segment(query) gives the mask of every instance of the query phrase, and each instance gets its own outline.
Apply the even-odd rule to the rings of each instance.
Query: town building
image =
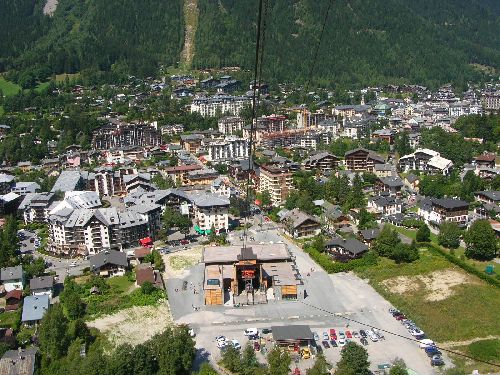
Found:
[[[90,267],[91,271],[101,276],[106,277],[122,276],[126,274],[125,273],[129,266],[126,253],[120,251],[112,250],[106,250],[101,252],[90,257]]]
[[[336,260],[343,261],[347,261],[352,259],[359,258],[368,251],[368,246],[362,242],[356,239],[346,239],[339,237],[335,237],[325,243],[325,252],[330,253]]]
[[[284,244],[253,244],[243,248],[239,246],[210,246],[203,249],[202,261],[205,265],[205,270],[203,286],[205,305],[222,305],[232,300],[234,304],[248,304],[267,303],[268,295],[275,300],[289,299],[294,300],[304,298],[304,286],[297,268]]]
[[[37,367],[36,363],[37,361],[37,357],[38,347],[31,347],[24,349],[20,348],[15,350],[7,350],[4,354],[0,360],[0,374],[11,375],[34,375]]]
[[[32,326],[38,324],[42,319],[49,307],[50,300],[48,295],[32,295],[24,297],[21,321],[24,325]]]
[[[304,159],[302,163],[305,170],[316,170],[322,173],[338,169],[339,164],[341,159],[331,153],[325,152],[319,152],[319,153],[312,155],[305,159]]]
[[[453,166],[452,161],[442,157],[438,152],[428,149],[417,149],[414,153],[404,156],[399,159],[399,167],[401,171],[408,172],[412,170],[420,171],[432,174],[436,173],[446,175],[450,173]]]
[[[203,185],[209,185],[213,183],[220,175],[215,169],[209,168],[204,168],[206,169],[201,169],[188,172],[186,178],[184,185],[190,186]]]
[[[292,210],[285,212],[281,217],[280,221],[284,224],[284,228],[288,235],[294,238],[304,238],[313,236],[317,235],[321,233],[321,224],[319,219],[300,210],[296,208]]]
[[[375,214],[384,216],[398,214],[402,212],[402,204],[400,200],[394,196],[380,195],[370,198],[368,201],[367,207],[368,211]]]
[[[234,136],[228,136],[223,139],[212,139],[203,141],[203,146],[207,153],[207,160],[216,163],[229,163],[230,161],[248,158],[249,152],[249,141],[246,139]]]
[[[19,195],[24,196],[28,194],[29,193],[36,193],[40,192],[41,188],[39,184],[35,182],[16,182],[12,188],[11,192],[15,193]]]
[[[380,194],[384,193],[388,193],[389,195],[396,196],[400,197],[402,188],[403,188],[404,184],[399,176],[392,176],[390,177],[384,177],[378,178],[375,184],[375,191]]]
[[[182,124],[173,124],[171,125],[165,125],[160,127],[160,131],[161,135],[169,136],[173,136],[181,134],[184,132],[184,125]]]
[[[181,139],[180,143],[183,149],[190,153],[192,153],[197,154],[199,151],[202,145],[202,141],[203,141],[205,137],[201,134],[187,134],[185,135],[181,135]]]
[[[483,154],[478,156],[474,158],[472,163],[478,168],[495,168],[496,164],[496,154],[492,153],[493,154]]]
[[[228,114],[234,116],[238,116],[243,108],[251,104],[251,98],[244,96],[217,95],[210,97],[200,97],[193,99],[190,109],[191,113],[198,113],[204,117],[213,117],[219,114]]]
[[[188,173],[202,169],[202,166],[195,164],[190,165],[183,165],[172,167],[166,168],[165,171],[166,175],[172,179],[173,181],[182,185],[185,185],[189,183],[188,177]]]
[[[9,292],[15,290],[24,290],[24,273],[21,265],[17,265],[19,266],[8,267],[0,269],[0,281],[4,287],[6,292]]]
[[[271,199],[271,201],[274,206],[278,206],[284,203],[290,192],[293,188],[293,180],[292,173],[289,168],[283,167],[277,167],[270,165],[261,165],[260,170],[258,187],[257,191],[261,193],[265,191],[269,192]]]
[[[35,277],[30,280],[30,291],[32,296],[48,295],[52,299],[54,284],[54,276],[42,276],[40,277]]]
[[[439,199],[435,198],[430,199],[424,199],[419,203],[418,214],[426,223],[430,224],[439,225],[446,221],[454,222],[460,226],[465,226],[468,222],[468,215],[469,203],[458,199],[444,198]]]
[[[500,191],[479,191],[474,193],[474,194],[476,201],[484,203],[489,203],[499,205],[500,203]]]
[[[213,194],[205,194],[201,195],[195,195],[191,196],[193,206],[194,218],[194,227],[195,231],[201,234],[209,234],[214,228],[217,233],[227,232],[229,228],[229,207],[230,203],[229,200],[219,195]]]
[[[94,131],[92,139],[92,148],[96,150],[105,150],[121,148],[132,146],[151,147],[161,144],[161,136],[156,123],[149,124],[141,123],[126,123],[113,119],[109,123]]]
[[[375,164],[381,164],[385,163],[385,158],[381,156],[370,150],[362,148],[359,148],[352,150],[345,153],[344,162],[346,169],[356,172],[364,171],[369,172],[373,172]]]
[[[242,134],[245,122],[243,118],[238,116],[226,116],[218,119],[218,129],[221,134],[228,135],[235,135]]]

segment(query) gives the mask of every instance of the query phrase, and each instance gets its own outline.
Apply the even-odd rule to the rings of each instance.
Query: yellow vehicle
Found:
[[[302,360],[303,359],[309,359],[311,357],[311,353],[309,348],[303,348],[301,351]]]

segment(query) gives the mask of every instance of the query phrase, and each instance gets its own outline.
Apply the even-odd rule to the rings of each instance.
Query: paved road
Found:
[[[404,327],[388,313],[389,303],[385,300],[365,281],[352,274],[341,274],[329,275],[317,266],[302,250],[282,237],[276,230],[262,232],[250,229],[250,234],[254,236],[256,242],[285,242],[295,257],[298,268],[303,276],[308,297],[303,301],[270,301],[266,304],[239,308],[219,306],[202,306],[202,294],[192,294],[189,289],[185,292],[174,292],[184,280],[176,279],[167,281],[170,303],[176,322],[189,324],[195,329],[198,352],[197,363],[207,359],[215,362],[220,359],[220,353],[214,341],[215,336],[222,334],[229,338],[235,338],[243,345],[246,341],[242,331],[246,328],[251,327],[263,328],[275,325],[298,324],[307,324],[321,336],[322,332],[330,328],[345,329],[348,317],[360,323],[351,322],[349,329],[356,330],[372,325],[396,333],[402,337],[386,334],[386,341],[368,344],[367,350],[374,370],[377,364],[390,362],[397,358],[403,358],[409,367],[421,374],[436,374],[426,355],[419,349],[417,344],[404,338],[411,338]],[[198,286],[203,280],[202,265],[197,265],[183,279]],[[341,356],[339,348],[325,349],[326,357],[335,364]],[[300,361],[298,366],[303,370],[311,366],[313,361]],[[233,243],[239,243],[239,234],[235,232],[229,236]],[[192,304],[200,303],[200,311],[194,311]],[[264,356],[259,357],[264,362]]]

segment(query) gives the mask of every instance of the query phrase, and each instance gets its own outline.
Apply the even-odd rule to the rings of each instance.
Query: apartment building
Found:
[[[198,97],[193,100],[190,109],[191,113],[198,113],[204,117],[213,117],[219,114],[227,114],[235,116],[238,116],[244,107],[251,105],[251,98],[243,96],[218,95],[210,97]]]
[[[208,156],[207,160],[218,163],[228,163],[235,160],[239,160],[248,158],[249,152],[249,141],[246,139],[234,136],[229,136],[224,139],[208,139],[203,142],[203,147],[207,152]]]
[[[65,209],[52,212],[48,219],[49,231],[48,250],[58,255],[75,256],[82,256],[93,255],[107,249],[111,249],[120,251],[124,249],[137,246],[139,240],[146,237],[155,238],[156,234],[160,227],[161,206],[156,205],[138,205],[119,212],[116,207],[92,209],[77,209],[71,210]]]
[[[205,137],[201,134],[189,134],[185,135],[181,135],[181,139],[180,143],[182,148],[188,152],[191,153],[197,154],[200,150],[203,141]]]
[[[151,147],[161,144],[161,137],[156,125],[156,123],[151,124],[137,123],[125,123],[115,119],[107,124],[98,129],[93,132],[92,145],[93,149],[98,150],[106,150],[134,146]]]
[[[418,214],[425,222],[439,225],[446,221],[454,222],[461,226],[468,224],[468,215],[469,203],[458,199],[445,198],[439,199],[431,198],[433,199],[425,199],[420,202],[418,209]]]
[[[244,123],[244,118],[237,116],[226,116],[219,119],[218,124],[218,128],[219,132],[225,135],[235,135],[243,131]]]
[[[286,199],[293,187],[293,181],[292,174],[289,168],[270,165],[262,165],[260,168],[260,173],[258,187],[258,192],[268,191],[271,197],[272,204],[275,206],[281,205]]]
[[[201,166],[197,164],[192,164],[194,165],[184,165],[166,168],[165,173],[175,182],[183,184],[188,184],[189,182],[188,178],[187,177],[189,172],[199,170],[203,169],[202,168]]]
[[[381,156],[370,150],[362,148],[358,148],[353,150],[346,152],[345,157],[345,163],[346,169],[357,172],[362,171],[373,172],[375,164],[381,164],[385,163],[385,158]]]
[[[229,200],[219,195],[210,193],[210,194],[197,195],[191,196],[193,206],[195,230],[196,231],[201,234],[209,234],[212,229],[215,229],[216,233],[225,232],[229,229],[229,207],[230,203]]]
[[[407,172],[411,170],[421,171],[429,173],[439,173],[447,176],[451,171],[453,164],[451,160],[441,157],[439,152],[428,149],[417,149],[414,153],[401,157],[399,161],[399,166],[400,170]]]
[[[43,193],[28,193],[24,198],[18,208],[19,213],[22,214],[25,224],[32,223],[39,223],[46,222],[48,216],[49,208],[53,203],[56,199],[55,193],[49,193],[45,192]]]
[[[489,111],[491,110],[496,111],[500,109],[500,90],[496,90],[498,91],[483,93],[481,97],[481,103],[485,109]]]
[[[336,156],[327,152],[320,152],[309,157],[303,160],[303,166],[305,170],[317,170],[323,173],[334,170],[338,169],[340,159]]]

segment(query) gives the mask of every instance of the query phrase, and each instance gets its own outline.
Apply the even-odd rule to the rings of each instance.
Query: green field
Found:
[[[69,74],[63,73],[64,74],[59,74],[55,76],[56,83],[60,83],[65,81],[67,77],[70,82],[79,78],[80,77],[80,73]]]
[[[4,96],[11,96],[16,94],[21,90],[20,86],[16,84],[6,80],[5,79],[4,77],[0,75],[0,90],[2,90]]]
[[[355,271],[362,277],[369,279],[371,285],[394,305],[405,313],[413,320],[433,339],[441,343],[448,341],[458,341],[481,337],[500,335],[500,326],[498,322],[498,311],[500,311],[500,289],[490,285],[474,276],[468,274],[439,255],[422,249],[420,259],[410,264],[396,264],[390,260],[381,257],[378,265]],[[424,286],[419,276],[429,276],[433,271],[435,279],[439,280],[441,274],[450,272],[467,280],[452,286],[450,295],[444,299],[432,301],[427,299],[431,291]],[[416,286],[411,290],[404,292],[398,292],[384,284],[384,281],[392,279],[401,275],[409,286]]]

